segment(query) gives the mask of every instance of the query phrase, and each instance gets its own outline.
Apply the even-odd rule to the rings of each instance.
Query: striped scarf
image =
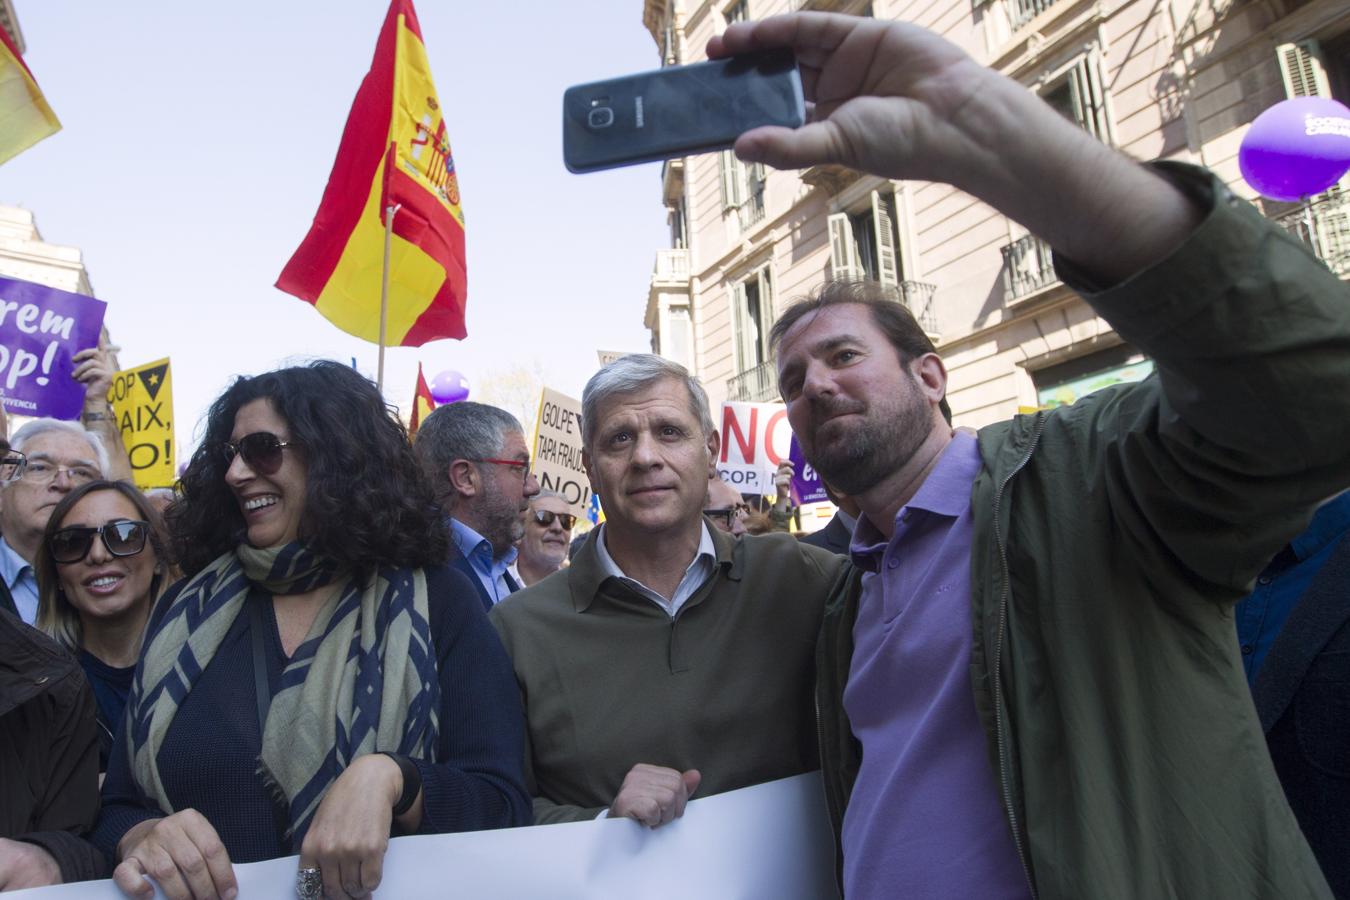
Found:
[[[423,570],[382,567],[364,589],[298,541],[279,548],[261,550],[244,545],[216,559],[184,586],[147,642],[133,682],[125,713],[133,773],[142,792],[167,812],[174,812],[158,770],[157,757],[176,711],[223,641],[255,585],[273,594],[298,594],[332,583],[336,587],[284,669],[263,730],[258,772],[289,813],[288,837],[297,849],[328,787],[357,756],[386,750],[421,759],[435,758],[440,698],[435,654],[430,635],[426,581]]]

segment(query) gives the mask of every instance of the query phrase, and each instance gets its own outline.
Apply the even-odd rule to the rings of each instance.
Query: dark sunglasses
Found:
[[[577,516],[570,514],[560,514],[545,510],[534,510],[532,514],[535,521],[540,525],[546,528],[552,525],[555,520],[559,521],[564,530],[571,530],[575,523]]]
[[[714,509],[703,509],[703,515],[711,519],[726,530],[730,530],[733,520],[742,519],[748,515],[750,509],[744,503],[733,507]]]
[[[257,473],[266,476],[274,475],[283,465],[283,449],[293,446],[295,442],[283,442],[275,435],[268,432],[256,432],[245,436],[236,442],[225,442],[221,447],[227,467],[232,463],[236,455],[242,456],[246,464]]]
[[[48,542],[49,551],[54,562],[64,564],[80,562],[87,556],[96,535],[100,537],[107,551],[114,557],[129,557],[143,552],[149,532],[149,523],[145,521],[127,521],[109,522],[100,527],[75,526],[59,529],[52,534]]]

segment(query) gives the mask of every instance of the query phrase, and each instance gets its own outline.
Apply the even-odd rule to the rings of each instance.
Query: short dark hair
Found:
[[[244,540],[244,522],[237,500],[224,480],[228,465],[221,448],[229,440],[239,408],[255,400],[267,398],[288,426],[297,452],[303,453],[308,469],[301,532],[311,547],[362,581],[382,565],[415,568],[445,562],[449,548],[447,527],[413,455],[407,432],[371,381],[344,364],[324,360],[238,379],[210,406],[204,439],[192,457],[180,481],[180,497],[166,512],[174,554],[189,577]]]
[[[439,500],[449,499],[452,504],[457,500],[452,491],[448,498],[442,491],[442,485],[449,480],[448,470],[455,459],[476,460],[487,459],[498,456],[509,432],[523,432],[522,426],[512,414],[495,406],[469,401],[461,401],[436,407],[421,423],[415,436],[414,449],[426,479]]]
[[[769,339],[771,348],[776,355],[783,338],[800,320],[827,307],[854,303],[867,308],[874,323],[896,350],[903,364],[929,353],[937,353],[934,344],[907,306],[899,289],[873,280],[828,281],[810,294],[793,302],[771,328]],[[953,416],[945,395],[938,406],[949,425]]]

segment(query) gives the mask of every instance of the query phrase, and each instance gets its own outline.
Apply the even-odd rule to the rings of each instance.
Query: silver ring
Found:
[[[323,884],[320,869],[316,867],[300,868],[296,876],[296,892],[299,900],[320,900],[323,896]]]

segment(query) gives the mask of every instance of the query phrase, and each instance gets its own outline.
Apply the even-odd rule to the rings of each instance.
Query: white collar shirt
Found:
[[[606,546],[606,526],[602,524],[596,540],[596,550],[600,566],[606,574],[620,579],[659,607],[673,618],[688,599],[694,595],[713,576],[716,565],[716,551],[706,521],[702,525],[700,542],[694,558],[685,572],[672,597],[668,600],[655,591],[624,573],[610,555]]]

